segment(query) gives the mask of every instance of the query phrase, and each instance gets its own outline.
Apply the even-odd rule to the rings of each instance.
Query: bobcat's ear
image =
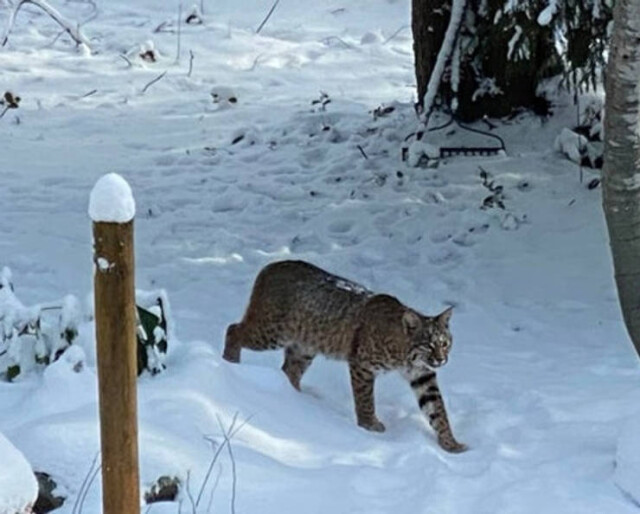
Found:
[[[421,323],[420,317],[415,313],[411,311],[407,310],[403,315],[402,320],[403,329],[407,335],[411,335],[420,327]]]
[[[452,315],[453,309],[453,307],[449,307],[444,311],[437,316],[436,317],[437,321],[443,325],[448,326],[450,320]]]

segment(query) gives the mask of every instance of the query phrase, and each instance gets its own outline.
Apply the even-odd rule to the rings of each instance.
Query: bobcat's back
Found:
[[[266,338],[294,342],[313,353],[319,353],[338,358],[346,358],[349,354],[358,321],[358,314],[372,293],[360,285],[332,274],[303,261],[282,261],[268,265],[261,271],[256,279],[248,306],[242,324],[265,333]]]

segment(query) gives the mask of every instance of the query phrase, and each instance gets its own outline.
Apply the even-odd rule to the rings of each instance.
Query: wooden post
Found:
[[[140,514],[137,419],[137,387],[136,324],[133,236],[133,213],[130,220],[124,222],[98,221],[100,217],[92,214],[93,222],[95,273],[94,277],[95,299],[95,314],[100,416],[103,494],[103,514]],[[117,176],[128,188],[125,181]]]

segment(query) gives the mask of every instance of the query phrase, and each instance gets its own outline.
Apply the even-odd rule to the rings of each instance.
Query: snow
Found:
[[[125,223],[132,220],[135,215],[135,203],[131,189],[128,183],[121,176],[116,173],[108,173],[100,178],[96,183],[90,194],[89,207],[89,215],[94,222],[106,222]]]
[[[281,3],[259,35],[254,32],[274,2],[266,0],[204,2],[203,25],[181,25],[182,60],[175,64],[177,4],[146,0],[101,2],[96,14],[90,2],[58,3],[67,18],[80,21],[95,53],[83,56],[55,24],[33,10],[22,10],[2,55],[2,82],[24,100],[0,120],[4,152],[0,152],[0,268],[8,266],[20,302],[36,306],[71,294],[82,300],[79,314],[69,301],[69,320],[76,320],[79,333],[72,352],[45,368],[37,367],[14,382],[0,382],[0,429],[38,471],[49,472],[69,498],[59,514],[70,514],[98,448],[94,326],[89,319],[93,266],[87,195],[98,178],[110,170],[126,177],[136,192],[136,286],[144,290],[165,289],[172,306],[170,344],[164,372],[139,378],[141,480],[144,491],[161,475],[188,477],[194,495],[200,489],[213,454],[209,436],[218,445],[224,441],[219,424],[248,421],[231,441],[237,470],[235,512],[529,514],[540,513],[637,514],[637,506],[617,485],[639,477],[622,454],[637,462],[620,437],[628,420],[640,414],[640,368],[620,316],[599,190],[580,184],[576,165],[552,150],[555,138],[576,120],[571,98],[554,98],[554,116],[544,122],[529,114],[492,122],[508,147],[506,157],[441,159],[437,168],[410,167],[399,158],[404,138],[415,129],[413,59],[410,29],[383,43],[409,20],[410,2],[379,0],[313,0]],[[388,431],[375,435],[356,427],[346,363],[317,358],[303,379],[301,392],[294,391],[281,371],[282,352],[244,352],[241,365],[232,365],[220,358],[226,327],[241,318],[256,274],[266,263],[282,258],[305,259],[372,291],[388,293],[427,315],[454,304],[452,355],[438,376],[456,437],[471,448],[460,456],[443,453],[421,415],[409,387],[398,374],[382,375],[376,387],[376,408]],[[212,512],[229,512],[234,486],[229,455],[222,451],[203,495],[202,513],[212,496]],[[490,192],[481,184],[479,165],[503,188],[505,209],[479,209]],[[448,147],[469,144],[477,136],[452,128],[437,135]],[[98,479],[88,488],[83,513],[102,512]],[[157,61],[145,61],[135,50],[152,41]],[[380,105],[394,105],[394,112],[374,119],[371,112]],[[323,90],[332,99],[323,110],[315,103]],[[142,94],[143,87],[166,70],[167,74]],[[176,504],[150,510],[178,512]],[[182,512],[193,512],[184,495]],[[195,54],[190,77],[188,50]],[[0,26],[9,14],[0,7]]]
[[[29,506],[35,502],[38,494],[38,484],[31,467],[23,454],[0,432],[0,454],[2,458],[0,462],[0,514],[7,514],[26,513]]]
[[[567,156],[572,161],[579,164],[581,162],[583,153],[586,149],[588,141],[585,137],[567,128],[563,128],[561,132],[556,139],[554,145],[556,151],[561,152]]]
[[[638,435],[640,428],[640,415],[636,414],[628,419],[623,425],[617,447],[615,474],[615,481],[618,486],[637,502],[640,502],[640,485],[638,478],[640,475],[640,442],[638,439]]]
[[[537,19],[538,24],[542,26],[547,26],[552,20],[558,9],[557,0],[550,0],[548,6],[542,11],[540,13]]]

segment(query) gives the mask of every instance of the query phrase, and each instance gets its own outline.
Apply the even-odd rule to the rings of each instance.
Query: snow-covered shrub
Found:
[[[583,166],[594,168],[602,168],[604,147],[603,138],[603,104],[601,99],[591,99],[580,113],[580,123],[571,129],[565,127],[555,141],[555,150],[562,153],[572,161]]]
[[[58,358],[77,336],[80,314],[79,301],[73,296],[66,296],[59,306],[39,306],[25,307],[15,294],[10,271],[6,266],[0,274],[0,373],[4,372],[10,381],[21,373],[38,365],[46,365]]]
[[[138,318],[137,338],[138,342],[138,373],[142,374],[145,370],[154,375],[166,369],[164,362],[168,346],[170,322],[170,312],[168,299],[165,291],[159,290],[150,292],[142,291],[136,291],[136,299]]]
[[[92,314],[84,312],[77,298],[71,295],[66,296],[59,302],[44,305],[26,306],[16,296],[9,269],[5,267],[0,273],[0,376],[4,375],[8,380],[13,380],[19,375],[35,368],[45,366],[59,359],[76,340],[82,324],[90,324],[93,318]],[[169,332],[169,305],[166,293],[162,291],[136,291],[136,297],[138,324],[137,330],[138,352],[138,374],[147,371],[154,375],[165,369],[164,359],[168,348]],[[86,332],[93,332],[93,328],[89,328]]]

